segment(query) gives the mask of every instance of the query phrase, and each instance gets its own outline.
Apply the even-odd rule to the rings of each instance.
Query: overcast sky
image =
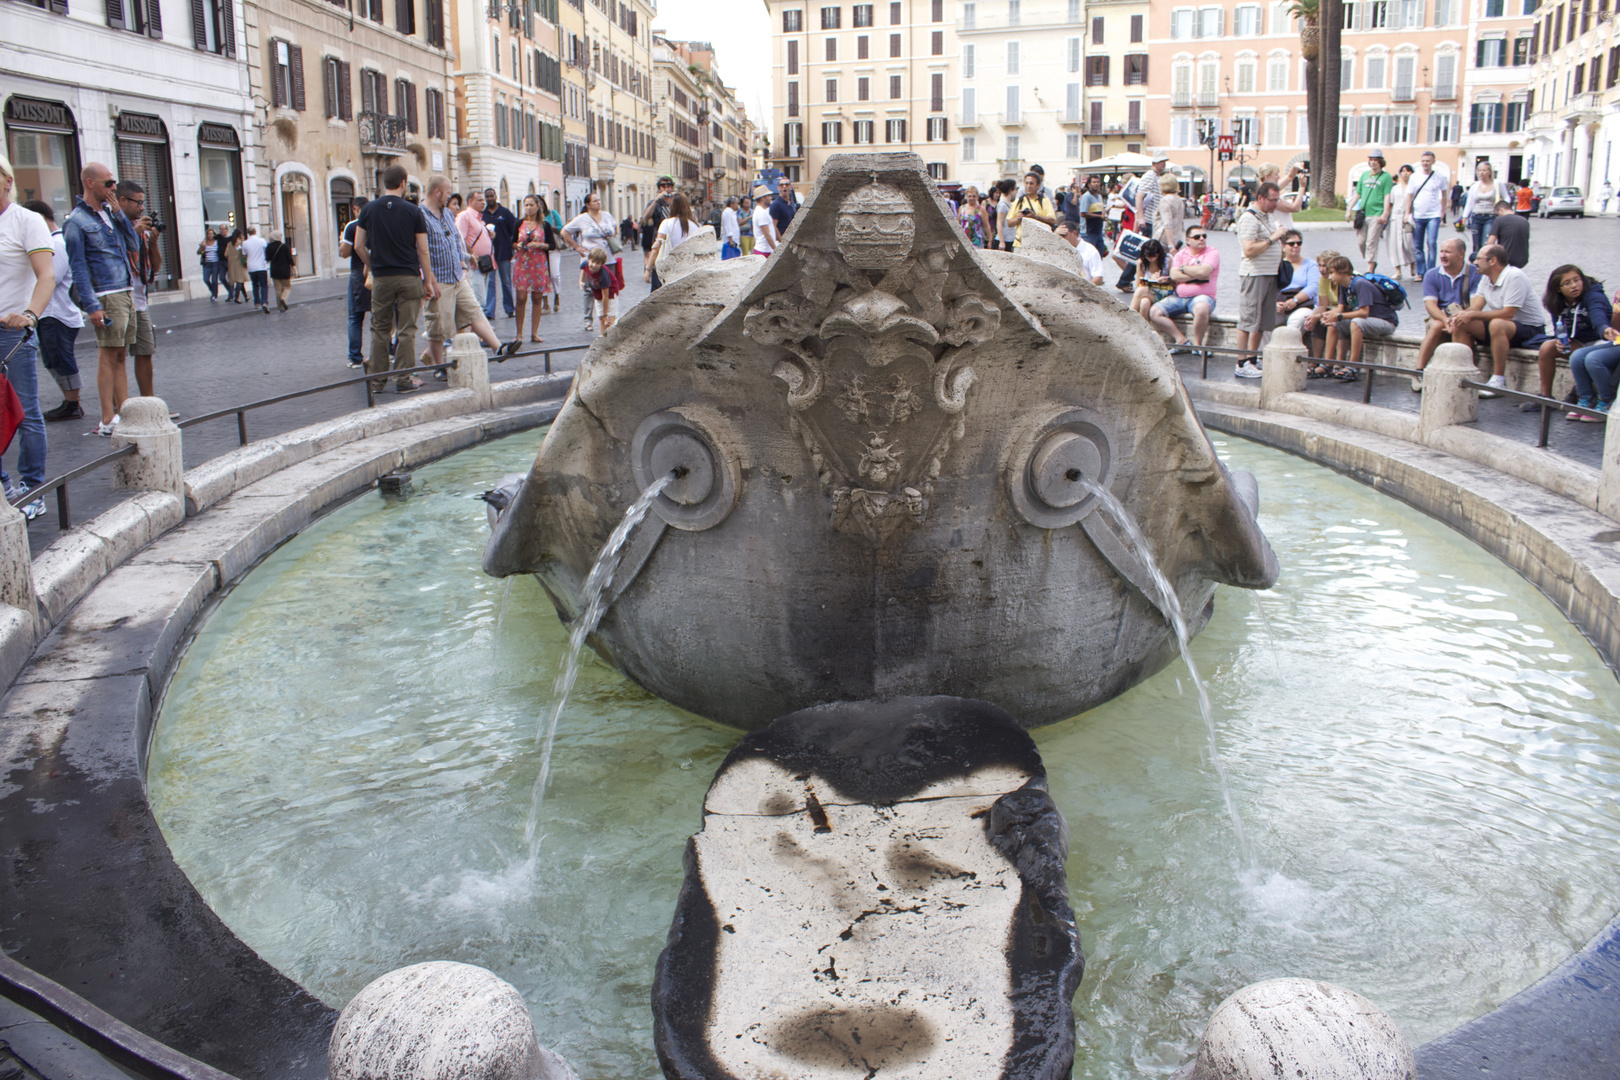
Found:
[[[674,40],[709,41],[716,51],[716,63],[721,79],[735,90],[756,128],[768,127],[770,122],[771,77],[770,60],[770,24],[766,7],[762,0],[744,0],[740,4],[719,0],[657,0],[658,11],[653,28]]]

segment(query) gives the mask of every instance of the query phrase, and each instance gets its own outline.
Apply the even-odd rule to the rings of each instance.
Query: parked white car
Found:
[[[1585,217],[1585,198],[1580,188],[1572,186],[1555,187],[1541,201],[1538,214],[1544,218],[1565,214],[1581,217]]]

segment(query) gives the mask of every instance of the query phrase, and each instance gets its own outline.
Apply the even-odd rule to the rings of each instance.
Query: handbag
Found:
[[[1363,230],[1366,224],[1366,213],[1359,209],[1355,214],[1353,222],[1353,228],[1358,231]]]
[[[0,362],[0,454],[8,449],[24,419],[24,411],[18,395],[7,375],[9,364],[18,351],[36,332],[31,328],[25,330],[18,342]]]
[[[612,254],[617,255],[621,254],[623,250],[623,245],[616,233],[609,233],[606,239],[609,250]]]
[[[493,272],[495,268],[494,260],[491,255],[479,255],[477,258],[477,267],[480,273],[488,275]]]

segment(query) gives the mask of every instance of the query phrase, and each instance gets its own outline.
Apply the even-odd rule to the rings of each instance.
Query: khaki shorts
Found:
[[[148,311],[134,311],[135,327],[134,341],[131,350],[134,356],[147,357],[152,356],[155,352],[155,335]]]
[[[464,277],[453,286],[442,283],[439,299],[424,303],[427,336],[429,340],[442,342],[453,340],[458,328],[470,326],[484,317],[482,306],[476,299],[468,278]]]
[[[94,327],[98,348],[113,348],[121,350],[136,343],[137,328],[131,290],[124,290],[99,297],[107,317],[107,325]]]

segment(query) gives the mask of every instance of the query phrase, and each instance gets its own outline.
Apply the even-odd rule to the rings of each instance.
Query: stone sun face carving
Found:
[[[638,494],[658,478],[677,476],[627,543],[608,594],[612,604],[592,644],[611,662],[661,697],[711,718],[748,727],[818,702],[940,693],[992,700],[1031,726],[1064,718],[1117,694],[1176,655],[1171,633],[1147,595],[1155,587],[1128,543],[1102,523],[1081,480],[1106,486],[1136,518],[1195,625],[1203,625],[1216,582],[1264,588],[1277,573],[1269,548],[1202,430],[1163,346],[1123,305],[1083,281],[1072,252],[1053,235],[1028,235],[1021,255],[972,249],[914,154],[838,155],[827,164],[773,256],[721,260],[713,234],[701,230],[668,256],[664,288],[633,308],[589,353],[528,479],[498,522],[484,564],[492,574],[535,573],[566,620],[578,612],[582,585],[604,542]]]

